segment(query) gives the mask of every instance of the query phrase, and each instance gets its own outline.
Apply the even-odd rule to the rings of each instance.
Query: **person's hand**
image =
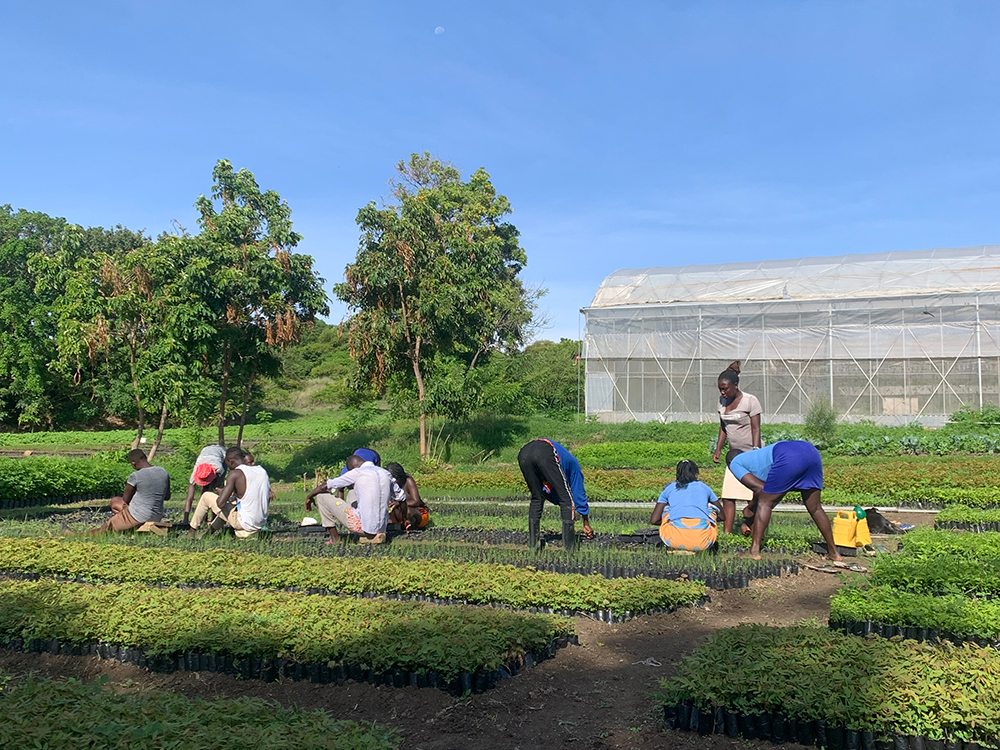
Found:
[[[308,512],[311,510],[312,504],[312,498],[311,496],[307,496],[305,503],[305,511]]]
[[[721,455],[719,451],[718,451],[713,454],[712,459],[714,463],[719,463],[720,459],[720,455]]]

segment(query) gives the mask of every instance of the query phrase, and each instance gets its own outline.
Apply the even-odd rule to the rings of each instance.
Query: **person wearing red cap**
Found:
[[[217,491],[222,485],[226,472],[225,465],[226,447],[218,445],[209,445],[202,449],[197,458],[190,479],[185,504],[183,522],[188,523],[195,495],[196,487],[200,496],[204,491]]]

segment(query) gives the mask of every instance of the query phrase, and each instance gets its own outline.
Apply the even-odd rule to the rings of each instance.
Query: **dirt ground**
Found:
[[[714,592],[705,607],[685,609],[671,614],[646,616],[615,626],[577,619],[581,645],[561,649],[554,658],[501,683],[493,690],[461,701],[440,690],[408,688],[397,689],[350,683],[340,687],[290,681],[269,683],[206,673],[153,674],[132,666],[93,658],[34,655],[0,650],[0,668],[17,673],[33,671],[49,676],[72,676],[90,680],[106,674],[112,682],[173,691],[202,698],[254,696],[311,708],[324,708],[337,718],[388,723],[400,728],[406,750],[464,750],[551,747],[594,748],[663,748],[690,747],[704,750],[750,744],[718,736],[705,737],[662,730],[660,709],[651,696],[659,678],[669,675],[674,664],[714,630],[743,623],[794,624],[806,618],[826,622],[831,594],[842,584],[841,576],[805,570],[799,574],[755,581],[747,590]]]

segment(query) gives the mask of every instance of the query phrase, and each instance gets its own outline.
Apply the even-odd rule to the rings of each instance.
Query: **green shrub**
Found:
[[[810,406],[805,417],[804,431],[808,440],[821,449],[827,448],[835,443],[837,428],[837,412],[828,402],[818,401]]]
[[[33,458],[0,458],[0,500],[18,500],[61,497],[76,495],[94,495],[110,497],[123,491],[126,478],[132,470],[127,463],[112,463],[93,459]]]

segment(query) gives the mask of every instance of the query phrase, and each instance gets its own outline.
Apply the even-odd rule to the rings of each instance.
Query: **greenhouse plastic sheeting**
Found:
[[[718,375],[734,358],[744,362],[740,388],[759,397],[768,421],[801,421],[812,403],[829,402],[846,418],[897,424],[918,419],[926,425],[942,424],[957,408],[1000,402],[1000,246],[799,260],[615,272],[605,280],[586,313],[587,326],[585,340],[587,413],[605,420],[715,420]]]

